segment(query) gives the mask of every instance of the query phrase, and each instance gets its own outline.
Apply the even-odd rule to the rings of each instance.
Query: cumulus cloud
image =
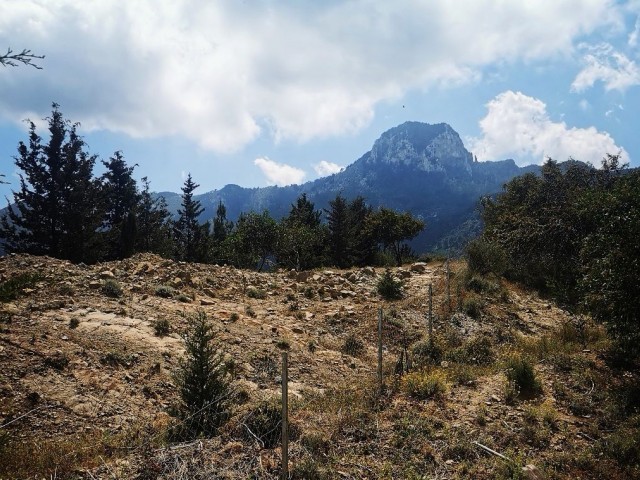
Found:
[[[323,160],[313,166],[316,173],[320,176],[327,176],[333,174],[338,173],[343,170],[343,167],[335,163],[326,161]]]
[[[18,122],[34,111],[40,118],[54,99],[70,119],[82,121],[84,129],[102,129],[144,138],[175,136],[189,139],[205,149],[219,151],[238,150],[266,133],[278,140],[305,141],[314,138],[356,132],[371,123],[377,103],[403,96],[408,90],[477,81],[486,66],[498,63],[543,59],[569,53],[576,38],[620,21],[621,7],[611,0],[575,0],[503,2],[484,0],[465,2],[405,0],[394,1],[350,0],[339,2],[245,2],[193,0],[153,0],[88,2],[84,0],[25,0],[0,3],[0,30],[16,49],[23,45],[46,56],[42,70],[0,71],[0,117]]]
[[[584,128],[568,127],[565,122],[555,122],[549,117],[545,103],[538,99],[525,95],[520,92],[506,91],[497,96],[487,104],[488,113],[480,122],[482,136],[471,140],[470,149],[478,156],[479,160],[495,160],[513,157],[518,164],[541,163],[548,157],[561,161],[572,158],[598,165],[606,153],[620,153],[624,159],[628,160],[628,153],[615,143],[614,139],[606,132],[602,132],[593,127]]]
[[[640,18],[639,16],[636,20],[635,24],[634,29],[630,34],[628,38],[628,44],[630,47],[634,47],[634,48],[638,46],[638,41],[640,34]]]
[[[301,184],[306,175],[304,171],[286,164],[276,162],[266,157],[261,157],[254,160],[254,164],[260,169],[267,179],[268,183],[271,185],[283,186],[293,184]]]
[[[571,86],[571,92],[582,92],[594,86],[597,81],[602,82],[606,91],[614,90],[623,91],[633,86],[640,85],[640,69],[636,63],[625,55],[615,50],[610,44],[603,43],[598,45],[581,45],[581,49],[587,53],[583,56],[584,68],[578,73]]]

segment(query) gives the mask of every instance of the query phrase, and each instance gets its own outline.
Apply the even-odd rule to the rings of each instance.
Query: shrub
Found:
[[[79,322],[78,318],[74,317],[70,319],[69,323],[69,327],[70,329],[74,329],[78,327],[79,323]]]
[[[229,418],[232,392],[228,368],[223,355],[212,343],[214,336],[212,325],[208,322],[206,314],[201,311],[188,318],[188,327],[183,336],[185,347],[185,356],[181,359],[175,378],[180,396],[180,404],[178,410],[178,415],[182,420],[181,427],[174,432],[182,437],[194,438],[200,435],[207,436],[215,435],[218,428]]]
[[[479,297],[473,296],[467,296],[463,301],[462,308],[463,312],[471,317],[476,319],[480,317],[483,306],[482,302]]]
[[[305,288],[304,293],[305,298],[310,299],[312,299],[315,295],[315,293],[312,287],[309,286]]]
[[[276,347],[280,349],[281,350],[289,350],[291,347],[290,341],[287,339],[279,339],[276,343]]]
[[[439,365],[444,355],[444,348],[440,339],[436,337],[432,341],[426,340],[418,342],[413,346],[412,351],[414,358],[414,364],[423,366],[429,364]]]
[[[513,384],[519,394],[529,396],[536,395],[541,392],[541,385],[537,379],[535,373],[532,363],[527,358],[517,355],[512,355],[507,361],[507,367],[506,374],[508,382],[513,382]]]
[[[493,273],[498,276],[501,276],[507,268],[508,261],[506,252],[500,246],[481,237],[472,240],[467,246],[466,251],[467,263],[469,270],[472,274],[476,274],[485,275],[489,273]]]
[[[344,343],[341,348],[341,351],[346,354],[355,357],[359,356],[364,350],[364,345],[362,341],[357,338],[354,334],[350,334],[346,338]]]
[[[162,285],[155,288],[155,295],[164,298],[171,298],[176,294],[176,290],[169,286],[163,285]]]
[[[497,292],[500,288],[498,284],[491,281],[481,276],[477,275],[473,275],[466,283],[468,289],[474,291],[478,293],[486,292],[491,293]]]
[[[177,300],[183,303],[190,303],[192,302],[192,298],[184,294],[180,294],[176,296],[176,298]]]
[[[38,274],[27,273],[21,274],[0,283],[0,302],[8,302],[16,299],[23,293],[23,289],[33,287],[36,282],[40,280],[40,276]]]
[[[265,299],[267,294],[264,290],[253,287],[251,287],[247,290],[246,295],[250,298],[261,299]]]
[[[113,298],[117,298],[122,296],[123,292],[121,287],[118,282],[112,279],[107,279],[102,286],[102,293],[107,296]]]
[[[436,372],[431,373],[424,371],[413,372],[406,375],[403,379],[403,387],[406,393],[413,397],[421,400],[425,400],[436,396],[440,396],[444,394],[446,390],[446,384],[444,376],[440,373]]]
[[[282,414],[280,402],[273,400],[262,400],[254,409],[250,411],[244,423],[251,433],[249,435],[251,440],[255,439],[252,435],[256,436],[265,448],[273,448],[280,444],[282,429],[282,422],[281,424]],[[290,434],[291,438],[293,432],[292,423],[289,424]]]
[[[230,323],[231,322],[235,322],[239,320],[239,314],[235,312],[232,312],[229,318]]]
[[[163,319],[159,319],[155,321],[153,325],[155,333],[156,336],[161,337],[168,335],[170,331],[170,324],[168,320],[169,319],[164,318]]]
[[[495,358],[492,342],[488,337],[482,336],[477,336],[465,342],[462,346],[455,349],[450,352],[446,356],[448,360],[454,361],[459,363],[481,365],[488,365],[494,362]]]
[[[396,280],[392,275],[390,270],[388,268],[377,283],[377,291],[380,296],[387,300],[394,300],[401,299],[403,296],[402,290],[403,284],[400,280]]]

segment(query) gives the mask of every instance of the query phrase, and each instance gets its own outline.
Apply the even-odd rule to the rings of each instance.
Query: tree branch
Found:
[[[31,66],[37,69],[41,69],[43,68],[33,62],[33,60],[38,59],[43,59],[46,57],[43,55],[36,55],[31,53],[31,50],[27,49],[23,49],[22,52],[16,53],[9,47],[6,54],[0,56],[0,64],[4,66],[18,66],[18,62],[27,65]]]

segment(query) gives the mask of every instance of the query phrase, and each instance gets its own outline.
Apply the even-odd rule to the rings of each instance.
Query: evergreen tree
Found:
[[[106,210],[105,215],[105,223],[108,248],[107,256],[111,259],[117,259],[126,258],[125,247],[122,243],[124,222],[128,218],[133,215],[129,222],[135,221],[135,212],[141,198],[137,188],[137,184],[132,174],[137,165],[128,167],[120,151],[116,151],[109,161],[101,161],[107,170],[102,177]],[[128,235],[136,233],[130,223]],[[133,254],[133,249],[128,248],[129,255]]]
[[[22,172],[20,176],[20,189],[13,194],[14,203],[0,221],[0,233],[6,249],[10,251],[52,256],[77,261],[91,262],[97,260],[99,239],[97,231],[101,222],[102,212],[99,184],[93,177],[95,158],[85,151],[85,143],[77,133],[77,126],[64,119],[57,104],[53,104],[52,116],[47,119],[50,136],[48,143],[44,145],[41,137],[37,134],[35,124],[30,122],[28,145],[19,143],[15,164]]]
[[[233,222],[227,220],[226,213],[226,208],[221,200],[218,205],[213,223],[213,233],[211,241],[212,245],[211,249],[212,253],[212,261],[220,264],[224,264],[228,263],[230,254],[227,247],[228,242],[226,240],[232,232],[234,226]]]
[[[150,192],[150,184],[146,176],[141,179],[144,186],[140,194],[141,198],[139,204],[137,212],[137,221],[136,250],[143,252],[150,252],[165,256],[170,256],[173,250],[172,231],[170,216],[164,196],[154,199]]]
[[[358,196],[350,202],[348,208],[349,230],[349,243],[348,250],[349,264],[360,266],[370,265],[374,263],[377,247],[376,242],[371,233],[367,228],[367,220],[373,211],[371,207],[367,206],[365,200],[362,196]]]
[[[176,381],[181,398],[180,415],[183,419],[184,430],[179,433],[190,438],[195,438],[200,435],[209,436],[215,435],[218,429],[229,417],[232,391],[228,368],[225,363],[223,354],[216,349],[211,340],[215,338],[212,326],[207,320],[206,314],[201,311],[189,318],[187,330],[183,337],[185,344],[185,356],[181,361],[176,376]]]
[[[192,180],[190,172],[182,188],[182,208],[178,210],[179,217],[174,226],[174,233],[176,252],[176,258],[191,262],[201,261],[201,249],[205,234],[198,221],[198,217],[204,210],[199,201],[193,199],[193,191],[200,186]]]
[[[306,194],[302,194],[292,206],[289,215],[282,220],[278,226],[276,253],[278,259],[278,263],[289,268],[293,268],[299,271],[317,267],[323,263],[325,246],[326,229],[321,223],[321,211],[315,209],[314,204],[308,200]]]
[[[351,264],[348,256],[349,237],[350,229],[348,203],[345,198],[339,193],[335,198],[329,202],[329,209],[325,210],[328,224],[328,243],[329,257],[332,264],[343,269]]]

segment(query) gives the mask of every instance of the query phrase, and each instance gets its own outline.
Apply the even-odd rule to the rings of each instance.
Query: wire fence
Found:
[[[160,428],[142,427],[125,442],[106,452],[100,465],[85,469],[80,478],[137,478],[144,480],[155,478],[189,479],[194,478],[290,478],[289,463],[309,455],[309,443],[294,442],[289,446],[289,439],[298,437],[297,426],[289,424],[288,385],[288,356],[285,352],[280,373],[282,393],[278,396],[272,396],[246,402],[245,393],[232,389],[207,401],[194,411],[177,408],[172,412],[169,421]],[[62,408],[54,404],[44,404],[16,416],[0,426],[0,452],[5,448],[15,426],[29,422],[44,410]],[[385,382],[383,362],[389,362],[388,353],[384,354],[383,347],[387,315],[379,308],[378,315],[377,349],[377,395],[383,395]],[[445,299],[440,299],[439,312],[450,312],[458,299],[451,299],[449,265],[442,267],[446,283],[436,285]],[[421,312],[411,311],[404,312],[404,317],[412,323],[422,325],[431,339],[434,312],[429,308]],[[132,456],[131,468],[124,474],[114,471],[108,458],[110,454],[116,458],[120,455]],[[82,450],[93,451],[95,446],[86,445],[64,453],[71,460],[83,457]],[[432,301],[426,294],[424,298],[404,299],[403,304],[431,305]],[[273,374],[278,364],[270,357],[264,357],[264,367]],[[412,365],[406,349],[401,354],[405,372]],[[294,408],[304,410],[313,400],[295,401]],[[221,411],[221,405],[236,405],[235,412],[229,417],[229,411]],[[50,478],[60,478],[56,465],[47,471]],[[368,473],[363,465],[363,474]],[[53,462],[65,463],[59,459]]]

